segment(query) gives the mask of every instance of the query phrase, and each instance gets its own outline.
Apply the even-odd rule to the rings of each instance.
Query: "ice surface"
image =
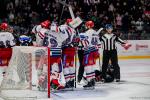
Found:
[[[63,91],[55,93],[51,93],[51,99],[47,99],[47,92],[42,92],[25,90],[17,91],[14,90],[4,91],[0,94],[5,95],[6,95],[9,97],[24,97],[26,96],[33,99],[26,99],[29,100],[37,100],[35,99],[42,100],[150,100],[150,59],[146,59],[140,60],[142,59],[138,59],[134,60],[119,60],[119,64],[121,69],[121,80],[124,81],[119,84],[114,82],[112,83],[100,84],[96,84],[96,86],[95,90],[83,90],[82,86],[78,86],[77,84],[77,88],[73,91]],[[16,99],[12,99],[10,100],[14,100]]]

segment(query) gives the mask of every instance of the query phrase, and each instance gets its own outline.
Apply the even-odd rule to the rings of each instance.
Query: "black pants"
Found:
[[[114,78],[116,79],[120,79],[120,68],[118,64],[118,61],[117,50],[109,50],[111,51],[104,50],[103,53],[103,58],[102,71],[102,76],[105,80],[106,76],[106,74],[108,66],[109,60],[111,60],[112,65],[114,69]]]
[[[83,57],[84,59],[84,50],[78,50],[78,55],[80,66],[79,65],[78,78],[78,82],[80,82],[83,76],[84,72]]]

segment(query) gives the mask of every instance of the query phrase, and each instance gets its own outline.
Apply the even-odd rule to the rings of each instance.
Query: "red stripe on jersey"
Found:
[[[68,27],[69,34],[70,33],[73,33],[70,27]],[[72,34],[70,34],[70,35],[71,35]]]
[[[90,75],[86,76],[86,78],[90,78],[96,76],[94,75]]]
[[[70,76],[66,76],[65,79],[75,78],[74,77],[76,76],[74,75]]]
[[[42,39],[46,36],[40,32],[38,32],[39,37]]]
[[[89,45],[88,41],[84,40],[83,39],[82,44],[84,47],[88,47],[88,43]]]

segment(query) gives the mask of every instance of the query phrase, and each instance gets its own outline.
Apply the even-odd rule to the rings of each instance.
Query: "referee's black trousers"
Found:
[[[79,65],[78,77],[78,81],[79,83],[82,79],[84,72],[83,57],[84,59],[84,50],[78,50],[78,55],[80,66]]]
[[[116,49],[112,50],[104,50],[103,53],[103,58],[102,71],[102,76],[105,80],[106,76],[106,74],[109,62],[110,59],[111,61],[111,63],[114,69],[114,78],[116,79],[120,79],[120,68],[118,64],[118,60],[117,51]]]

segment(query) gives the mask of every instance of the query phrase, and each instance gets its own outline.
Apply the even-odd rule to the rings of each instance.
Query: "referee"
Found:
[[[113,68],[114,68],[114,77],[116,81],[116,82],[120,82],[120,68],[118,64],[118,60],[117,51],[116,42],[121,43],[119,44],[125,45],[126,43],[126,42],[122,40],[112,32],[113,30],[113,28],[111,24],[106,24],[105,29],[105,30],[104,34],[100,36],[100,40],[102,44],[103,52],[103,59],[102,64],[103,62],[102,67],[102,76],[105,83],[105,79],[107,78],[106,74],[108,66],[109,60],[111,60]]]
[[[83,46],[81,42],[79,42],[78,51],[79,64],[78,77],[78,83],[82,82],[81,81],[84,77],[83,78],[84,70],[84,63],[83,65],[84,53]]]

